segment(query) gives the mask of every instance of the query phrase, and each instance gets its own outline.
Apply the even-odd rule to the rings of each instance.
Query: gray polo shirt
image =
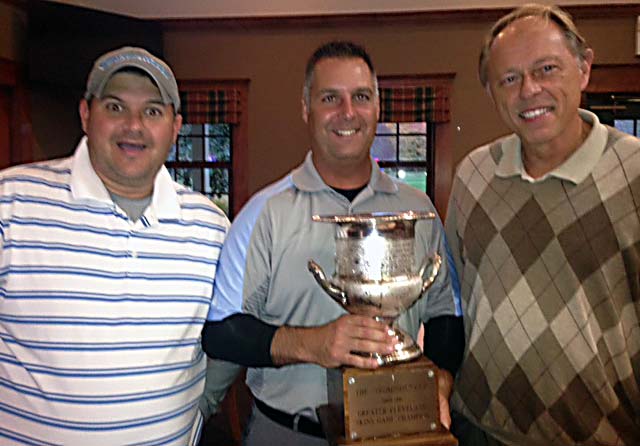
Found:
[[[427,195],[402,183],[396,182],[382,172],[373,160],[370,183],[351,202],[325,184],[316,170],[309,152],[304,162],[287,176],[257,193],[246,205],[233,223],[223,249],[217,271],[214,298],[208,320],[216,321],[241,311],[252,314],[266,322],[277,325],[314,326],[329,323],[346,312],[324,292],[307,269],[307,260],[315,260],[329,277],[333,274],[335,249],[334,234],[335,228],[333,224],[312,222],[311,216],[315,214],[346,214],[388,211],[436,211]],[[289,413],[301,413],[315,419],[315,408],[326,402],[326,371],[321,367],[311,364],[299,364],[277,368],[248,369],[247,382],[254,396],[271,406]],[[461,315],[459,296],[452,286],[449,261],[443,263],[435,283],[409,311],[400,317],[400,325],[415,337],[422,322],[432,317],[444,315]],[[428,254],[437,252],[445,259],[450,259],[445,243],[441,220],[418,221],[416,228],[416,266]]]

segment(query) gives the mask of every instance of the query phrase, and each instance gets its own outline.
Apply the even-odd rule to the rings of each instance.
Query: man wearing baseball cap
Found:
[[[196,443],[202,420],[197,406],[204,387],[206,360],[200,346],[200,331],[208,312],[219,251],[228,227],[228,219],[210,200],[175,183],[163,165],[181,127],[180,100],[175,77],[167,64],[141,48],[125,47],[101,56],[94,64],[79,109],[84,135],[71,157],[10,168],[0,172],[0,291],[0,444],[5,445],[188,445]]]

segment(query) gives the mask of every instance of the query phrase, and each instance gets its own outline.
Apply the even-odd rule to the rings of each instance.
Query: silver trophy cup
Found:
[[[350,313],[370,316],[387,323],[398,339],[393,354],[373,354],[380,365],[393,364],[411,360],[421,355],[420,349],[411,337],[398,328],[395,322],[398,316],[412,306],[433,283],[438,273],[442,260],[438,254],[427,256],[416,269],[414,263],[415,223],[421,219],[434,219],[434,213],[408,211],[404,212],[321,216],[313,215],[313,222],[336,223],[335,239],[336,243],[335,273],[329,280],[320,266],[311,259],[308,263],[308,268],[325,292]]]

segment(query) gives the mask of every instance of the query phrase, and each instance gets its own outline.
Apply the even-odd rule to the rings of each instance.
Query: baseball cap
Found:
[[[132,67],[143,70],[152,78],[159,90],[164,104],[173,104],[175,113],[180,111],[180,98],[176,80],[170,67],[163,61],[142,48],[127,46],[104,54],[96,60],[88,77],[84,98],[89,101],[92,96],[100,98],[108,81],[113,74],[125,68]]]

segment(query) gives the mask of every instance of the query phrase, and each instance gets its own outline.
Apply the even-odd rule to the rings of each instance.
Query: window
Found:
[[[640,119],[614,119],[614,125],[617,129],[635,136],[637,137],[640,136],[639,130],[640,131],[639,127]],[[640,115],[637,116],[640,118]]]
[[[633,135],[640,136],[640,67],[636,64],[611,64],[601,65],[593,64],[591,71],[590,80],[583,98],[582,107],[588,109],[597,115],[601,122]]]
[[[384,171],[391,176],[398,178],[413,187],[431,195],[433,194],[433,176],[434,168],[433,163],[435,124],[423,121],[407,123],[393,122],[378,123],[376,135],[371,151],[373,157]]]
[[[450,120],[449,102],[451,75],[401,77],[395,76],[380,77],[380,118],[371,152],[372,156],[386,173],[428,194],[436,202],[437,193],[435,175],[437,162],[436,151],[445,155],[442,159],[445,163],[450,163],[449,155],[445,137],[449,135],[448,124]]]
[[[626,94],[622,93],[587,93],[586,98],[586,107],[598,116],[599,120],[603,123],[614,127],[622,131],[635,136],[640,136],[640,95],[630,93]]]
[[[183,125],[176,144],[169,155],[166,165],[173,178],[180,183],[209,197],[231,218],[236,214],[248,197],[247,179],[242,166],[246,164],[247,156],[247,123],[246,100],[248,89],[248,81],[180,81],[179,86],[181,97],[181,113],[183,117]]]
[[[185,123],[181,129],[177,143],[169,155],[167,165],[174,179],[180,183],[209,197],[223,210],[229,215],[232,178],[232,125],[227,123],[217,124],[193,124]]]

